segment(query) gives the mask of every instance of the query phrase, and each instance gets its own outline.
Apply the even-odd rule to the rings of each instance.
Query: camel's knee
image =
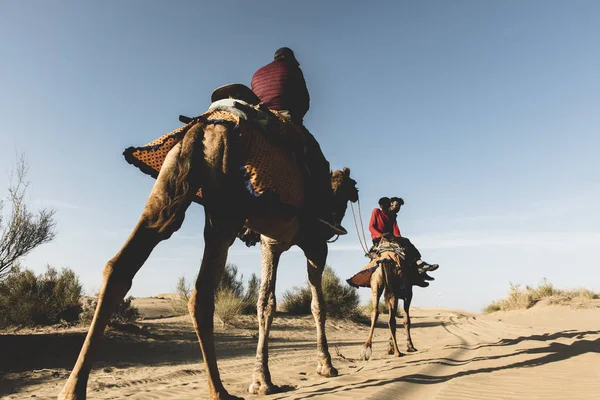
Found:
[[[142,225],[146,228],[154,231],[160,235],[160,240],[165,240],[171,237],[174,233],[180,229],[183,224],[185,215],[185,210],[178,210],[170,212],[167,209],[167,204],[162,207],[159,206],[155,207],[148,207],[142,216]]]
[[[103,276],[107,289],[116,285],[120,287],[125,291],[123,295],[131,288],[135,271],[131,268],[127,268],[122,262],[119,258],[116,257],[107,262],[103,270]]]

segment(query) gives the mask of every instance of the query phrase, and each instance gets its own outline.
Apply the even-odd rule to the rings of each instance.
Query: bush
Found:
[[[306,315],[311,313],[311,309],[312,293],[310,287],[306,286],[302,287],[295,287],[283,293],[282,310],[293,315]]]
[[[235,292],[229,289],[223,289],[218,291],[215,297],[215,314],[221,321],[224,326],[231,325],[233,321],[241,315],[246,304],[243,298],[241,297]]]
[[[557,289],[544,277],[537,287],[526,286],[523,290],[520,285],[510,283],[510,290],[507,298],[494,302],[483,309],[484,314],[499,311],[506,311],[530,308],[541,300],[546,299],[549,304],[563,304],[568,303],[575,299],[583,300],[597,298],[597,295],[591,291],[584,288],[576,290],[561,290]]]
[[[72,270],[64,268],[59,272],[54,268],[48,266],[46,272],[37,276],[31,270],[16,268],[0,284],[0,325],[4,326],[11,325],[27,326],[56,324],[62,321],[69,323],[76,322],[82,309],[80,302],[82,287],[78,278]]]
[[[244,296],[244,292],[243,275],[237,276],[238,270],[237,266],[233,264],[226,264],[224,271],[218,284],[216,292],[225,291],[232,292],[235,297],[241,298]]]
[[[331,267],[326,266],[322,278],[322,287],[327,313],[331,318],[348,319],[355,319],[358,315],[359,296],[355,288],[341,282]],[[309,285],[302,287],[296,287],[284,293],[283,298],[282,309],[290,314],[301,315],[310,314],[311,310],[312,292]]]
[[[140,318],[139,309],[131,304],[135,297],[129,296],[122,301],[118,306],[117,309],[110,318],[108,325],[113,326],[131,323],[134,322]],[[81,299],[82,311],[79,316],[80,323],[85,324],[91,323],[98,301],[98,294],[94,297],[85,297]]]
[[[242,313],[246,315],[256,314],[256,306],[258,301],[260,285],[260,281],[255,274],[253,274],[248,282],[246,291],[244,299],[245,304]]]
[[[178,315],[184,315],[189,312],[188,305],[192,290],[190,285],[186,281],[184,275],[178,280],[175,292],[176,296],[170,300],[173,311]]]

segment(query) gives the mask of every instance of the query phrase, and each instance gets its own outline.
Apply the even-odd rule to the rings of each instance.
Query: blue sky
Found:
[[[121,154],[125,147],[142,145],[179,126],[178,114],[195,115],[206,109],[212,89],[231,82],[249,83],[254,71],[272,59],[273,51],[282,46],[292,47],[300,60],[313,100],[305,124],[318,138],[334,169],[348,166],[359,183],[363,216],[366,220],[380,196],[401,196],[406,202],[399,216],[400,230],[420,248],[425,260],[441,264],[429,289],[416,289],[414,305],[475,310],[506,294],[510,282],[535,285],[544,276],[560,288],[583,286],[599,290],[600,195],[600,54],[598,50],[600,3],[593,1],[482,1],[372,2],[201,2],[131,1],[79,2],[1,1],[0,6],[0,192],[4,198],[16,151],[25,152],[30,164],[32,205],[57,208],[58,237],[23,260],[23,265],[40,272],[48,264],[73,268],[89,293],[99,289],[103,264],[117,252],[139,217],[154,180],[127,164]],[[184,227],[168,241],[160,244],[135,279],[131,295],[146,296],[172,291],[179,276],[194,278],[202,255],[203,210],[195,204],[188,211]],[[351,232],[331,247],[328,263],[345,279],[365,265],[349,212],[344,224]],[[277,294],[306,280],[306,267],[302,254],[295,249],[282,257]],[[246,249],[239,241],[231,248],[230,259],[246,277],[260,271],[259,248]],[[361,299],[368,299],[369,289],[360,289]]]

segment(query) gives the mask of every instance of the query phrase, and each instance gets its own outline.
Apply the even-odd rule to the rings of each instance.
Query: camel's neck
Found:
[[[332,207],[333,205],[334,218],[337,223],[341,223],[344,217],[347,210],[349,200],[346,198],[342,198],[338,193],[334,193],[334,197]]]

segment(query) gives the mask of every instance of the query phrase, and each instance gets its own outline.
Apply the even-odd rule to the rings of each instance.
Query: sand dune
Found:
[[[327,328],[331,351],[341,376],[328,379],[318,376],[315,371],[314,323],[312,317],[279,316],[275,319],[270,347],[270,365],[274,383],[286,386],[287,391],[264,397],[268,399],[342,399],[351,398],[374,399],[485,399],[598,399],[600,390],[600,305],[596,300],[583,308],[540,305],[524,311],[502,312],[484,316],[446,309],[413,309],[413,340],[419,352],[396,359],[386,354],[388,333],[384,315],[380,320],[375,336],[372,361],[359,361],[360,347],[367,335],[368,325],[328,320]],[[88,399],[191,399],[206,398],[206,379],[196,338],[188,317],[155,318],[168,315],[167,300],[141,299],[137,301],[143,313],[154,317],[141,323],[149,329],[138,335],[112,333],[104,344],[89,383]],[[0,397],[10,399],[31,398],[33,394],[38,399],[54,398],[62,386],[77,355],[85,333],[85,329],[71,329],[53,333],[41,330],[0,335],[0,370],[4,371],[0,385]],[[219,363],[223,381],[230,392],[248,399],[260,398],[245,392],[250,383],[256,343],[256,324],[253,318],[245,317],[232,329],[217,328]],[[405,348],[403,329],[398,329],[401,351]]]

